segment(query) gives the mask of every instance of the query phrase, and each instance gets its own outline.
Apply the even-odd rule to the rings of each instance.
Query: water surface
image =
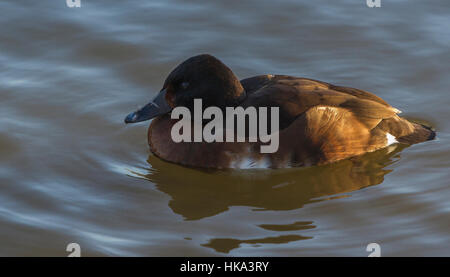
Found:
[[[69,242],[80,243],[82,256],[210,256],[214,255],[295,256],[367,256],[366,245],[372,242],[380,243],[382,256],[448,256],[450,241],[449,199],[450,119],[450,2],[444,0],[426,1],[383,1],[380,9],[369,9],[364,0],[322,1],[179,1],[169,0],[112,2],[82,0],[82,8],[68,8],[63,0],[17,1],[5,0],[0,3],[0,256],[67,256],[66,247]],[[286,74],[311,78],[372,91],[402,111],[405,116],[431,123],[438,132],[437,140],[408,147],[396,146],[327,166],[281,170],[207,171],[185,168],[162,161],[149,153],[146,139],[147,123],[125,126],[122,120],[127,113],[144,104],[160,89],[167,74],[180,62],[189,57],[201,53],[213,54],[229,65],[240,78],[261,74]]]

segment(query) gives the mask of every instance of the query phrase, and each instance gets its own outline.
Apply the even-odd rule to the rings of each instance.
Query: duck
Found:
[[[188,167],[219,169],[237,168],[241,169],[256,168],[285,168],[324,165],[378,150],[396,144],[410,145],[435,139],[436,133],[431,127],[410,121],[399,116],[401,112],[373,93],[364,90],[336,85],[312,79],[283,75],[265,74],[239,80],[229,67],[211,54],[200,54],[187,59],[173,69],[164,82],[162,88],[152,101],[136,111],[127,115],[124,121],[128,124],[151,120],[147,137],[150,151],[162,160]],[[172,138],[171,130],[178,121],[170,115],[177,107],[184,107],[193,112],[195,99],[201,99],[204,107],[216,107],[223,111],[230,107],[254,108],[269,107],[276,107],[279,113],[278,132],[279,146],[274,153],[260,153],[259,148],[263,142],[259,141],[230,142],[215,141],[175,142]],[[249,122],[245,122],[248,130]]]

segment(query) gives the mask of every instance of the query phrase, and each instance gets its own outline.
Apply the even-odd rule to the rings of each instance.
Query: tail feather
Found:
[[[435,131],[433,131],[430,127],[420,124],[412,123],[414,126],[414,130],[411,134],[407,135],[397,138],[397,141],[402,142],[400,143],[413,144],[435,139],[436,134]]]
[[[435,139],[436,133],[431,127],[409,121],[405,119],[398,116],[393,117],[388,119],[383,120],[378,126],[380,128],[384,131],[391,134],[395,137],[398,142],[408,144],[413,144]]]

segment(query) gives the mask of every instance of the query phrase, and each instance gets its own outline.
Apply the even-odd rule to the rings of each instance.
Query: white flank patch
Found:
[[[398,114],[402,113],[402,111],[398,110],[398,109],[393,107],[394,112]]]
[[[233,168],[240,169],[250,169],[265,168],[269,168],[270,164],[270,163],[268,159],[264,157],[259,160],[256,160],[252,158],[244,158],[241,160],[233,163],[231,167]]]
[[[386,136],[387,142],[386,146],[389,146],[390,145],[398,142],[394,136],[389,133],[386,133]]]

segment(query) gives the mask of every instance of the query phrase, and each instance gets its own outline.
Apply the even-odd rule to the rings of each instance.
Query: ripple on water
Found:
[[[11,156],[15,155],[15,154],[19,153],[21,147],[19,141],[18,141],[12,137],[5,134],[0,133],[0,160],[7,160],[11,158]]]

